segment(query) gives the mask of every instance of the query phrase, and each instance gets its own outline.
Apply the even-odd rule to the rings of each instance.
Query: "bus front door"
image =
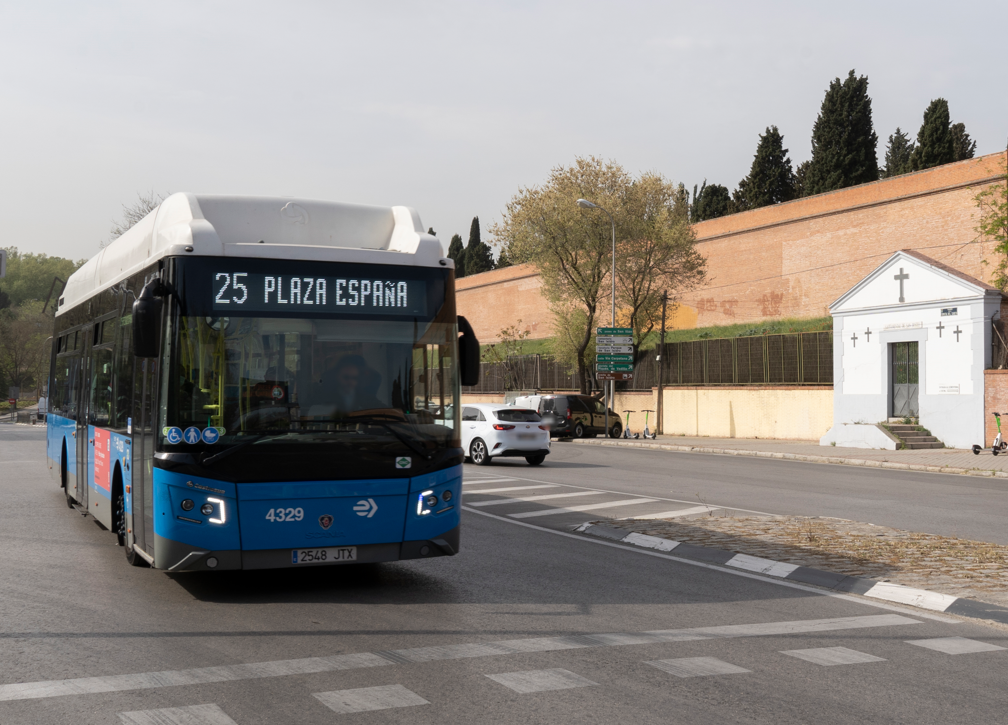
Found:
[[[79,504],[87,512],[89,498],[88,493],[89,455],[89,428],[88,424],[89,414],[88,410],[90,394],[91,360],[90,352],[93,326],[88,324],[81,332],[82,340],[82,353],[80,358],[77,410],[76,433],[76,470],[77,484],[76,497]]]
[[[154,423],[157,412],[156,403],[157,359],[137,359],[134,396],[132,487],[132,511],[135,545],[152,557],[154,553],[153,494]]]

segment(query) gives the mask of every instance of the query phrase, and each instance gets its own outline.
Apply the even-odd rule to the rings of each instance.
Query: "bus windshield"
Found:
[[[192,444],[211,445],[214,450],[236,443],[288,443],[351,442],[355,447],[392,446],[407,455],[458,444],[457,400],[457,326],[452,305],[439,304],[426,315],[394,308],[383,314],[313,309],[303,316],[280,313],[264,304],[247,311],[207,303],[206,295],[183,296],[182,310],[172,321],[162,444],[192,451]],[[241,284],[290,291],[290,278],[241,273]],[[206,277],[216,294],[223,283],[210,268],[187,273],[182,286],[187,291]],[[216,434],[191,442],[178,437],[189,429],[216,429]],[[303,290],[327,281],[315,268],[312,275],[299,277]],[[328,281],[329,296],[348,275],[335,269]],[[369,277],[376,280],[381,272],[370,265]]]

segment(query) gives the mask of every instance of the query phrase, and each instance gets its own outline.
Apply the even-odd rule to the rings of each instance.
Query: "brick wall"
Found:
[[[986,282],[994,265],[983,266],[982,260],[992,254],[993,242],[974,243],[977,212],[973,196],[996,177],[1006,154],[1000,153],[696,224],[699,251],[708,259],[709,283],[686,296],[671,318],[674,329],[794,317],[827,316],[828,306],[898,249],[914,249]],[[459,280],[458,310],[472,322],[480,340],[495,341],[500,329],[521,319],[536,339],[552,336],[552,317],[540,293],[540,283],[532,265],[520,265]]]
[[[997,433],[997,424],[992,414],[995,410],[1003,415],[1002,423],[1003,439],[1008,440],[1008,370],[984,370],[984,421],[985,437],[984,446],[991,446]]]

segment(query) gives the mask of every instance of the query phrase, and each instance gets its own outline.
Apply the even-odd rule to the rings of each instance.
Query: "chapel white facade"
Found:
[[[919,253],[900,250],[830,306],[834,322],[834,426],[820,441],[824,445],[895,448],[894,441],[876,425],[891,418],[913,417],[949,447],[962,448],[984,443],[984,371],[991,359],[992,320],[999,317],[1003,295],[999,290]]]

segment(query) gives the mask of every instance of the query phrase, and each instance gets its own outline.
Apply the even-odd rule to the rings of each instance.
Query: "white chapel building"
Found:
[[[890,418],[914,417],[949,447],[968,448],[975,444],[984,445],[984,369],[990,366],[992,339],[992,319],[999,319],[1003,295],[999,290],[915,251],[902,250],[894,255],[828,307],[834,319],[834,427],[820,440],[823,445],[894,449],[893,441],[876,425]]]

